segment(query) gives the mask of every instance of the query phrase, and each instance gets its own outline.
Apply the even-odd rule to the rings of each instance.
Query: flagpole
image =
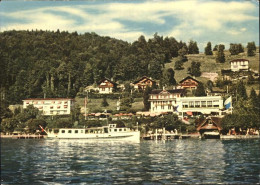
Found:
[[[231,115],[233,111],[232,98],[232,94],[231,96]]]

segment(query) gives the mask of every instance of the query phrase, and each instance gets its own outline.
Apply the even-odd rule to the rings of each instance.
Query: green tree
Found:
[[[132,101],[131,97],[125,97],[121,99],[120,108],[120,110],[127,111],[132,107]]]
[[[192,61],[191,65],[192,66],[188,68],[188,73],[192,75],[192,76],[196,76],[197,77],[201,75],[201,73],[200,69],[201,63],[199,62]]]
[[[143,98],[144,110],[147,111],[150,109],[150,102],[148,101],[150,97],[149,96],[152,91],[152,88],[148,86],[147,86],[143,94]]]
[[[183,64],[182,60],[178,60],[175,62],[174,69],[177,70],[181,70],[185,68],[183,68]]]
[[[237,97],[238,99],[247,100],[248,96],[247,95],[245,86],[242,80],[238,82],[236,89]]]
[[[40,127],[41,125],[44,129],[47,125],[47,124],[45,120],[41,119],[31,119],[27,121],[27,125],[29,129],[30,134],[31,133],[35,133],[37,130],[41,130]]]
[[[190,40],[188,47],[188,53],[191,54],[199,54],[199,49],[197,45],[197,44],[196,40],[195,42],[192,40]]]
[[[244,52],[244,48],[243,48],[242,44],[235,44],[231,43],[230,46],[229,50],[232,56],[233,55],[238,55],[240,53]]]
[[[10,133],[12,133],[19,123],[17,119],[13,118],[7,118],[3,120],[2,119],[1,126],[1,132]]]
[[[206,86],[211,92],[214,86],[213,82],[210,80],[208,80],[206,84]]]
[[[175,73],[173,69],[172,68],[168,68],[168,69],[164,71],[163,76],[161,80],[161,84],[164,86],[172,86],[176,85],[176,81],[174,77]]]
[[[194,95],[197,96],[206,96],[206,94],[204,86],[202,83],[199,83],[196,90],[195,91]]]
[[[211,42],[208,42],[206,47],[205,48],[205,53],[204,51],[205,55],[213,55],[212,49],[211,46]]]
[[[249,100],[250,106],[251,104],[252,110],[253,112],[258,113],[260,112],[260,104],[259,104],[257,95],[255,90],[254,89],[253,87],[250,92]]]
[[[255,42],[248,42],[247,47],[247,56],[255,56],[256,51],[256,47]]]
[[[225,61],[225,56],[224,52],[225,46],[221,44],[218,46],[218,50],[216,60],[217,63],[224,63]]]
[[[102,107],[106,107],[110,105],[108,104],[106,96],[104,96],[101,104]]]

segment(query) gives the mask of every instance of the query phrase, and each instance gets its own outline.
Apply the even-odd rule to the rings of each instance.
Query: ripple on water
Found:
[[[205,184],[250,183],[259,183],[260,161],[260,140],[255,140],[246,141],[242,140],[228,141],[216,140],[175,140],[167,142],[162,142],[146,141],[139,143],[111,142],[91,142],[71,140],[7,140],[1,141],[1,184],[89,184],[125,184],[126,182],[134,184],[169,184],[174,183]]]

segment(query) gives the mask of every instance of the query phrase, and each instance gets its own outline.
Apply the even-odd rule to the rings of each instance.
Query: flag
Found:
[[[225,100],[224,104],[226,109],[229,109],[231,106],[232,101],[232,97],[231,96]]]
[[[177,112],[178,112],[178,109],[179,105],[178,105],[175,107],[173,106],[174,111]]]

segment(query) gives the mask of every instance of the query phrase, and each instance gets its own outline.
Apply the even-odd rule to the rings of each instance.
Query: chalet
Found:
[[[134,82],[133,83],[134,89],[141,91],[143,91],[147,86],[151,86],[150,87],[156,84],[156,82],[150,78],[149,78],[145,76],[143,76],[143,77]]]
[[[69,115],[71,112],[71,110],[74,106],[74,99],[66,98],[33,98],[31,99],[27,99],[23,100],[23,107],[24,109],[28,107],[26,106],[32,105],[42,111],[43,115]]]
[[[180,81],[179,84],[180,87],[186,89],[191,89],[189,90],[196,89],[197,89],[197,87],[200,82],[197,80],[189,76],[187,76],[187,77]]]
[[[109,94],[113,92],[113,90],[117,88],[117,83],[114,82],[106,78],[105,78],[98,83],[99,84],[98,86],[100,95],[101,94]]]
[[[163,112],[173,112],[175,111],[176,103],[176,99],[185,95],[185,90],[183,89],[174,89],[172,90],[153,90],[149,96],[150,106],[151,104],[150,112],[154,113]]]
[[[199,131],[202,138],[220,138],[221,130],[222,132],[221,121],[222,119],[218,117],[206,117],[208,118],[201,119],[198,124],[197,127],[197,131]]]
[[[226,95],[227,95],[227,90],[218,88],[219,87],[212,87],[212,89],[207,89],[206,92],[207,92],[207,96],[222,96],[222,97]]]
[[[231,71],[248,71],[249,67],[249,60],[245,59],[237,59],[230,61],[231,67]]]

